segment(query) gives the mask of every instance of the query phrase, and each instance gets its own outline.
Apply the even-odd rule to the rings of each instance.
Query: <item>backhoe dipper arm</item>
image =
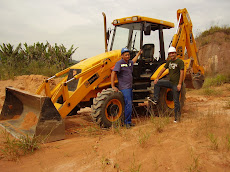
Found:
[[[191,67],[193,68],[193,72],[196,73],[201,72],[199,73],[204,74],[204,70],[203,67],[201,67],[199,63],[197,51],[196,42],[193,35],[192,28],[192,22],[186,8],[182,9],[177,10],[177,15],[178,23],[175,35],[173,36],[172,45],[174,47],[177,49],[177,55],[180,59],[185,60],[184,54],[185,52],[185,47],[186,47],[189,59],[193,60],[192,66]]]

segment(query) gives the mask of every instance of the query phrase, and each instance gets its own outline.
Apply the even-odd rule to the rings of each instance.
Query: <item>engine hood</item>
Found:
[[[117,61],[121,59],[121,50],[114,50],[112,51],[106,52],[98,55],[96,56],[91,57],[87,59],[83,60],[76,64],[70,67],[70,69],[80,69],[84,70],[94,66],[95,65],[101,62],[101,60],[108,58],[112,61]]]

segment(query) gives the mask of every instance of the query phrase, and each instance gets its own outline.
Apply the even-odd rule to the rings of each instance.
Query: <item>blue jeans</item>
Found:
[[[125,124],[129,124],[131,123],[132,107],[132,103],[133,97],[132,88],[128,89],[119,90],[122,92],[122,93],[124,97],[125,107],[125,112],[124,110],[125,116],[124,124],[125,122]]]
[[[181,119],[180,118],[180,100],[179,102],[180,91],[177,90],[177,85],[171,84],[173,83],[167,80],[159,80],[154,86],[154,100],[157,101],[158,101],[160,92],[160,87],[162,87],[171,88],[173,93],[174,108],[175,116],[175,120]]]

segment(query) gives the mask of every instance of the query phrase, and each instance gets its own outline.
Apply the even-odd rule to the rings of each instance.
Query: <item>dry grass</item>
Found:
[[[224,108],[229,109],[230,109],[230,99],[228,100],[227,101],[225,105]]]
[[[165,127],[169,124],[169,117],[160,117],[150,116],[151,122],[156,132],[160,133],[164,131]]]
[[[215,25],[216,26],[212,26],[208,29],[198,35],[199,36],[195,38],[197,39],[202,38],[215,33],[218,32],[222,32],[228,35],[230,34],[230,27],[226,26],[221,26],[223,27],[219,26]]]
[[[146,131],[148,132],[144,132],[141,130],[139,130],[138,138],[138,142],[142,148],[145,148],[150,137],[150,132]]]
[[[12,138],[8,132],[4,131],[2,132],[3,138],[3,143],[2,141],[0,150],[2,154],[0,154],[0,158],[4,158],[8,160],[12,160],[15,161],[19,159],[19,157],[24,155],[32,153],[36,150],[40,148],[40,142],[38,142],[38,139],[32,139],[27,136],[25,137],[21,137],[20,139]]]
[[[227,74],[219,74],[215,76],[210,76],[205,78],[205,81],[203,86],[204,88],[208,88],[214,86],[220,86],[224,84],[225,83],[229,83],[230,81],[230,76]]]
[[[230,120],[223,111],[216,111],[212,109],[208,113],[203,115],[203,116],[198,119],[199,123],[198,127],[197,127],[195,132],[194,132],[196,137],[199,137],[206,136],[207,141],[210,150],[219,151],[221,150],[223,152],[229,151],[230,146]]]
[[[136,157],[134,153],[133,154],[133,158],[131,162],[130,171],[131,172],[140,172],[141,168],[141,164],[137,162],[135,157]]]
[[[192,147],[190,152],[191,156],[191,159],[192,161],[190,165],[189,164],[187,170],[190,172],[200,172],[201,171],[200,162],[199,155],[196,155],[194,150]]]

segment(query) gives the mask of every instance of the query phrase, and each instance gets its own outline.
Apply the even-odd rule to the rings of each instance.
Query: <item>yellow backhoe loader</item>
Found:
[[[10,87],[6,87],[6,97],[0,117],[0,125],[16,137],[24,136],[28,136],[32,138],[39,137],[48,142],[64,139],[65,133],[65,129],[64,120],[67,115],[75,114],[79,109],[87,106],[92,108],[92,116],[95,122],[102,127],[109,127],[124,118],[124,101],[121,92],[116,92],[111,88],[110,81],[111,69],[120,58],[121,52],[121,48],[126,47],[131,50],[131,58],[133,58],[140,48],[143,50],[143,54],[134,65],[133,78],[133,103],[135,107],[140,103],[146,101],[146,98],[153,96],[153,81],[156,77],[158,73],[164,65],[166,61],[163,31],[174,27],[174,23],[147,17],[139,16],[135,16],[117,19],[112,22],[114,28],[107,31],[105,14],[103,13],[104,18],[105,40],[105,53],[84,60],[58,73],[52,77],[44,81],[38,89],[35,96],[27,92]],[[178,23],[176,33],[173,37],[171,44],[177,49],[177,54],[185,63],[184,85],[190,88],[201,88],[204,81],[204,70],[199,64],[196,46],[192,31],[192,22],[186,9],[177,10]],[[174,107],[171,89],[161,89],[162,94],[158,108],[164,112],[172,111]],[[60,76],[64,76],[61,82],[51,89],[49,84],[52,79]],[[185,95],[185,87],[182,87],[180,102],[184,105]],[[161,76],[167,79],[168,70]],[[46,96],[40,96],[43,91]],[[185,58],[186,53],[187,59]]]

